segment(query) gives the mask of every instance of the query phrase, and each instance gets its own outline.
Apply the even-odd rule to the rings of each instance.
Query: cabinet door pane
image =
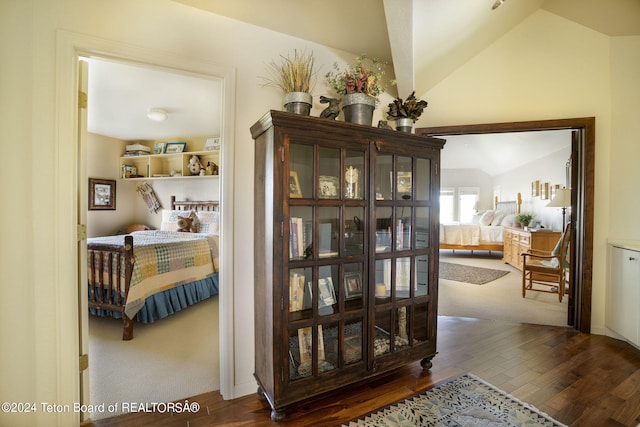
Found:
[[[337,324],[331,324],[318,326],[318,348],[317,352],[318,356],[318,373],[321,374],[338,368],[338,360],[339,336],[338,331],[339,329]]]
[[[347,151],[345,160],[346,164],[344,183],[344,195],[345,199],[364,199],[365,191],[364,183],[365,173],[365,156],[363,152],[355,151]]]
[[[408,157],[400,157],[399,155],[397,162],[397,170],[395,183],[396,191],[396,200],[410,200],[412,197],[413,184],[412,163],[412,158]]]
[[[428,285],[429,281],[429,259],[428,255],[422,255],[415,258],[415,296],[421,296],[428,295],[429,291]]]
[[[347,207],[345,210],[344,233],[345,241],[345,255],[359,255],[364,253],[364,225],[365,223],[364,208],[358,207]]]
[[[416,221],[416,234],[415,232],[416,243],[415,245],[416,249],[430,247],[430,243],[429,224],[430,220],[429,216],[430,210],[426,207],[418,207],[415,209]]]
[[[391,250],[392,234],[392,207],[378,207],[375,209],[376,221],[376,252],[387,252]]]
[[[408,207],[403,207],[399,208],[396,208],[396,218],[395,241],[396,243],[395,248],[397,250],[406,250],[411,249],[412,227],[412,208]]]
[[[309,268],[289,269],[289,316],[291,320],[298,320],[312,317],[312,304],[311,293],[308,285],[312,280],[312,270]]]
[[[363,324],[362,320],[358,320],[358,321],[345,324],[344,335],[343,360],[346,365],[357,363],[363,359],[362,343],[363,341]]]
[[[338,302],[336,288],[336,284],[339,283],[339,273],[337,264],[332,266],[320,266],[318,276],[317,291],[318,299],[317,297],[318,311],[319,315],[323,316],[333,314],[338,311]],[[317,290],[313,289],[312,294]]]
[[[289,198],[311,198],[313,195],[313,147],[308,145],[296,144],[290,144],[290,163],[289,168],[290,172],[289,187]]]
[[[416,189],[415,195],[416,199],[421,201],[425,201],[430,199],[430,175],[431,161],[428,159],[417,159],[416,164],[416,174],[414,182]]]
[[[351,263],[344,265],[344,281],[343,285],[345,304],[345,310],[357,310],[362,309],[364,300],[363,285],[365,283],[363,275],[363,263]]]
[[[382,304],[388,302],[388,298],[390,297],[391,283],[391,259],[384,259],[380,260],[376,260],[376,266],[375,270],[376,274],[375,283],[375,290],[376,304]]]
[[[319,258],[336,257],[338,256],[339,242],[339,230],[338,226],[339,222],[339,215],[340,211],[338,207],[322,207],[318,209],[318,234],[319,232],[318,241]]]
[[[323,199],[336,199],[340,198],[341,191],[340,184],[340,150],[321,147],[319,150],[320,154],[319,163],[319,175],[318,198]]]
[[[410,284],[411,258],[407,257],[402,257],[395,260],[395,281],[396,299],[402,299],[409,298],[410,294]]]
[[[375,313],[374,349],[374,357],[382,356],[390,352],[390,348],[391,314],[391,310],[380,310]]]
[[[313,207],[304,207],[296,206],[290,208],[289,229],[289,237],[288,241],[289,247],[289,258],[292,260],[298,260],[308,258],[312,254],[313,218]]]
[[[409,319],[411,307],[404,306],[400,307],[396,310],[396,325],[394,344],[394,351],[399,351],[409,347],[409,337],[410,319]]]
[[[391,185],[393,178],[393,155],[378,155],[376,158],[375,183],[375,194],[376,200],[391,200],[392,198],[393,190]]]

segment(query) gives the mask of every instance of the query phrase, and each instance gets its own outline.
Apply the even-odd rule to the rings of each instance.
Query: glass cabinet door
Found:
[[[322,375],[339,368],[360,363],[365,360],[365,313],[367,290],[366,246],[369,215],[367,205],[369,197],[367,193],[368,145],[359,150],[338,147],[329,140],[325,146],[318,144],[305,144],[294,141],[289,144],[289,194],[284,200],[288,214],[288,237],[283,243],[288,247],[289,307],[287,344],[288,348],[289,382]]]
[[[374,217],[376,245],[375,249],[374,310],[374,336],[373,351],[374,359],[401,351],[426,341],[428,329],[427,325],[431,276],[430,263],[435,249],[431,244],[431,217],[432,207],[431,159],[386,153],[377,153],[375,159],[375,186]]]

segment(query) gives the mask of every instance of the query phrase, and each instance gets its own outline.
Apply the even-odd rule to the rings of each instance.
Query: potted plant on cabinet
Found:
[[[415,122],[422,114],[428,104],[426,101],[417,99],[414,90],[404,102],[402,98],[398,98],[388,105],[387,119],[396,121],[396,130],[410,133]]]
[[[364,53],[356,58],[356,63],[342,70],[336,62],[333,66],[333,70],[328,72],[325,76],[329,85],[337,95],[342,97],[342,108],[347,122],[362,124],[371,126],[373,115],[378,95],[385,91],[385,85],[382,81],[387,63],[376,58],[367,58]]]
[[[520,213],[516,218],[517,222],[523,226],[523,227],[527,227],[533,218],[533,215],[528,213]]]
[[[271,86],[280,88],[284,94],[283,103],[286,111],[304,115],[309,115],[312,105],[313,98],[311,94],[314,88],[316,80],[316,74],[314,70],[314,62],[313,53],[300,53],[295,49],[293,57],[280,55],[281,59],[279,63],[272,61],[266,65],[271,76],[263,79],[267,82],[263,86]]]

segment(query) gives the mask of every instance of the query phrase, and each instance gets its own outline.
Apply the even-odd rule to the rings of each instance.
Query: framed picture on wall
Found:
[[[89,203],[88,210],[116,210],[116,180],[111,180],[103,179],[89,178]]]
[[[540,181],[538,180],[532,182],[531,196],[534,197],[536,197],[540,195]]]

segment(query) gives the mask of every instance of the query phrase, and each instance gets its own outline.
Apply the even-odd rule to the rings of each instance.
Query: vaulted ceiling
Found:
[[[206,11],[356,54],[362,53],[391,62],[398,84],[398,93],[424,93],[532,14],[541,9],[610,36],[640,35],[640,0],[503,0],[499,7],[492,9],[495,0],[238,0],[172,0]],[[220,111],[210,101],[217,97],[211,96],[196,103],[203,93],[215,93],[220,90],[220,83],[160,70],[96,59],[90,67],[89,131],[124,140],[147,140],[171,138],[179,135],[218,134],[219,129],[211,129],[211,117],[219,117]],[[448,151],[458,147],[455,168],[474,167],[473,159],[483,158],[482,168],[498,174],[504,167],[506,149],[494,148],[493,152],[501,152],[504,156],[495,159],[472,154],[467,142],[449,138]],[[143,113],[152,106],[168,107],[171,120],[152,126]],[[162,82],[168,88],[180,88],[180,90],[156,90]],[[523,150],[526,146],[523,141],[533,135],[520,134]],[[536,142],[537,150],[530,156],[542,154],[541,144]],[[498,138],[492,138],[493,144],[498,144]]]
[[[503,0],[499,7],[492,9],[496,0],[275,0],[257,2],[253,0],[174,0],[200,9],[349,52],[381,58],[393,63],[399,93],[410,93],[414,88],[418,94],[423,94],[452,72],[535,12],[542,9],[610,36],[640,35],[640,0]]]

